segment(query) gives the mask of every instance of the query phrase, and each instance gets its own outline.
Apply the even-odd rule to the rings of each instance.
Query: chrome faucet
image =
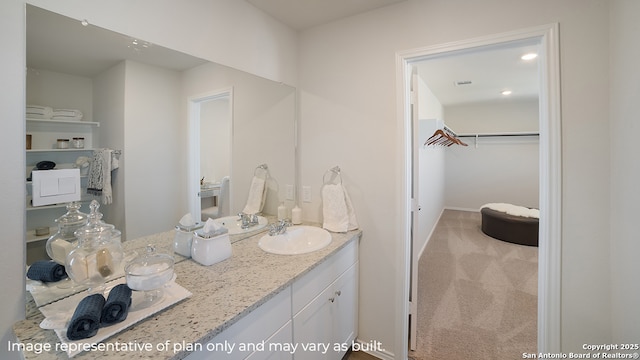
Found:
[[[241,212],[237,215],[240,217],[241,223],[241,229],[247,229],[251,227],[259,224],[259,219],[257,214],[246,214]]]
[[[290,221],[285,219],[284,220],[280,220],[276,223],[273,223],[269,225],[269,229],[268,233],[271,237],[272,236],[283,234],[286,232],[286,228],[291,225]]]

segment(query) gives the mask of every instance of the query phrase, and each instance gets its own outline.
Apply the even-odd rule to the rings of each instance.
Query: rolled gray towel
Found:
[[[94,336],[99,331],[102,311],[106,300],[102,294],[93,294],[82,299],[75,310],[67,329],[67,338],[70,340],[78,340],[88,338]]]
[[[113,288],[110,292],[102,311],[101,322],[102,326],[108,326],[122,321],[126,319],[132,300],[132,290],[125,284],[119,284]]]
[[[27,272],[27,277],[32,280],[35,280],[45,282],[56,282],[68,277],[64,266],[57,263],[51,260],[41,260],[33,263],[29,268]]]

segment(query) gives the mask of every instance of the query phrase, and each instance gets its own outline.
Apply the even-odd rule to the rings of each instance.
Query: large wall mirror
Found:
[[[112,204],[100,205],[105,221],[123,232],[124,241],[171,230],[185,214],[192,211],[190,204],[200,191],[200,184],[218,184],[225,178],[229,178],[228,213],[237,215],[244,207],[256,169],[266,163],[271,180],[263,213],[274,216],[281,201],[291,208],[294,200],[285,198],[285,186],[295,186],[295,138],[296,92],[294,88],[105,29],[26,4],[27,42],[27,104],[81,110],[84,119],[75,123],[51,123],[27,120],[26,128],[36,149],[27,150],[26,176],[42,160],[55,161],[58,168],[73,167],[81,152],[55,150],[51,138],[76,135],[78,127],[85,138],[86,148],[108,148],[121,151],[119,168],[112,172]],[[31,234],[36,228],[49,227],[55,232],[54,220],[66,212],[65,207],[33,208],[27,205],[27,264],[43,257],[46,236],[38,238]],[[222,91],[227,93],[202,109],[201,114],[226,113],[227,119],[206,123],[199,132],[200,158],[195,162],[190,150],[195,135],[191,132],[189,109],[194,100]],[[193,166],[198,166],[199,179],[193,179]],[[89,212],[86,202],[81,211]],[[192,214],[199,221],[201,214]]]

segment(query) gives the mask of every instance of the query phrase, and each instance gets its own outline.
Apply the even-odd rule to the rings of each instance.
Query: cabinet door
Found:
[[[358,316],[358,264],[357,262],[336,281],[334,293],[335,299],[333,305],[335,309],[333,328],[334,337],[333,341],[342,345],[343,349],[345,345],[349,348],[357,336]]]
[[[247,360],[291,360],[293,356],[292,352],[287,345],[291,344],[292,338],[292,322],[290,321],[265,342],[265,346],[263,351],[256,351],[245,359]]]
[[[325,347],[332,347],[333,331],[333,319],[335,312],[335,308],[331,301],[333,293],[333,289],[330,285],[294,317],[294,343],[297,347],[294,355],[294,359],[308,360],[333,358],[327,356],[328,352]]]
[[[301,311],[294,318],[294,342],[298,347],[294,355],[294,359],[338,359],[342,357],[351,344],[357,334],[357,274],[358,264],[357,262],[331,284]]]

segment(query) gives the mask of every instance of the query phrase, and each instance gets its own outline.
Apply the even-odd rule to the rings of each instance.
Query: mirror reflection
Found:
[[[26,134],[31,137],[31,149],[27,149],[25,177],[42,161],[54,161],[56,169],[78,167],[79,158],[92,158],[94,149],[108,148],[119,152],[118,167],[111,172],[112,203],[100,205],[104,221],[122,232],[123,245],[130,241],[173,230],[183,216],[189,212],[198,221],[237,215],[247,204],[256,169],[266,163],[270,177],[264,186],[265,197],[261,215],[268,217],[276,214],[278,205],[283,201],[290,210],[294,200],[285,198],[284,186],[295,186],[295,88],[94,26],[27,4],[27,104],[74,110],[82,114],[82,118],[65,121],[26,118]],[[45,242],[58,229],[54,221],[66,212],[65,204],[33,207],[27,198],[27,265],[46,257]],[[83,137],[85,146],[79,149],[56,149],[57,138]],[[89,213],[89,201],[95,198],[83,192],[81,212]],[[87,175],[83,174],[81,186],[87,187]],[[244,236],[232,235],[237,240]]]

